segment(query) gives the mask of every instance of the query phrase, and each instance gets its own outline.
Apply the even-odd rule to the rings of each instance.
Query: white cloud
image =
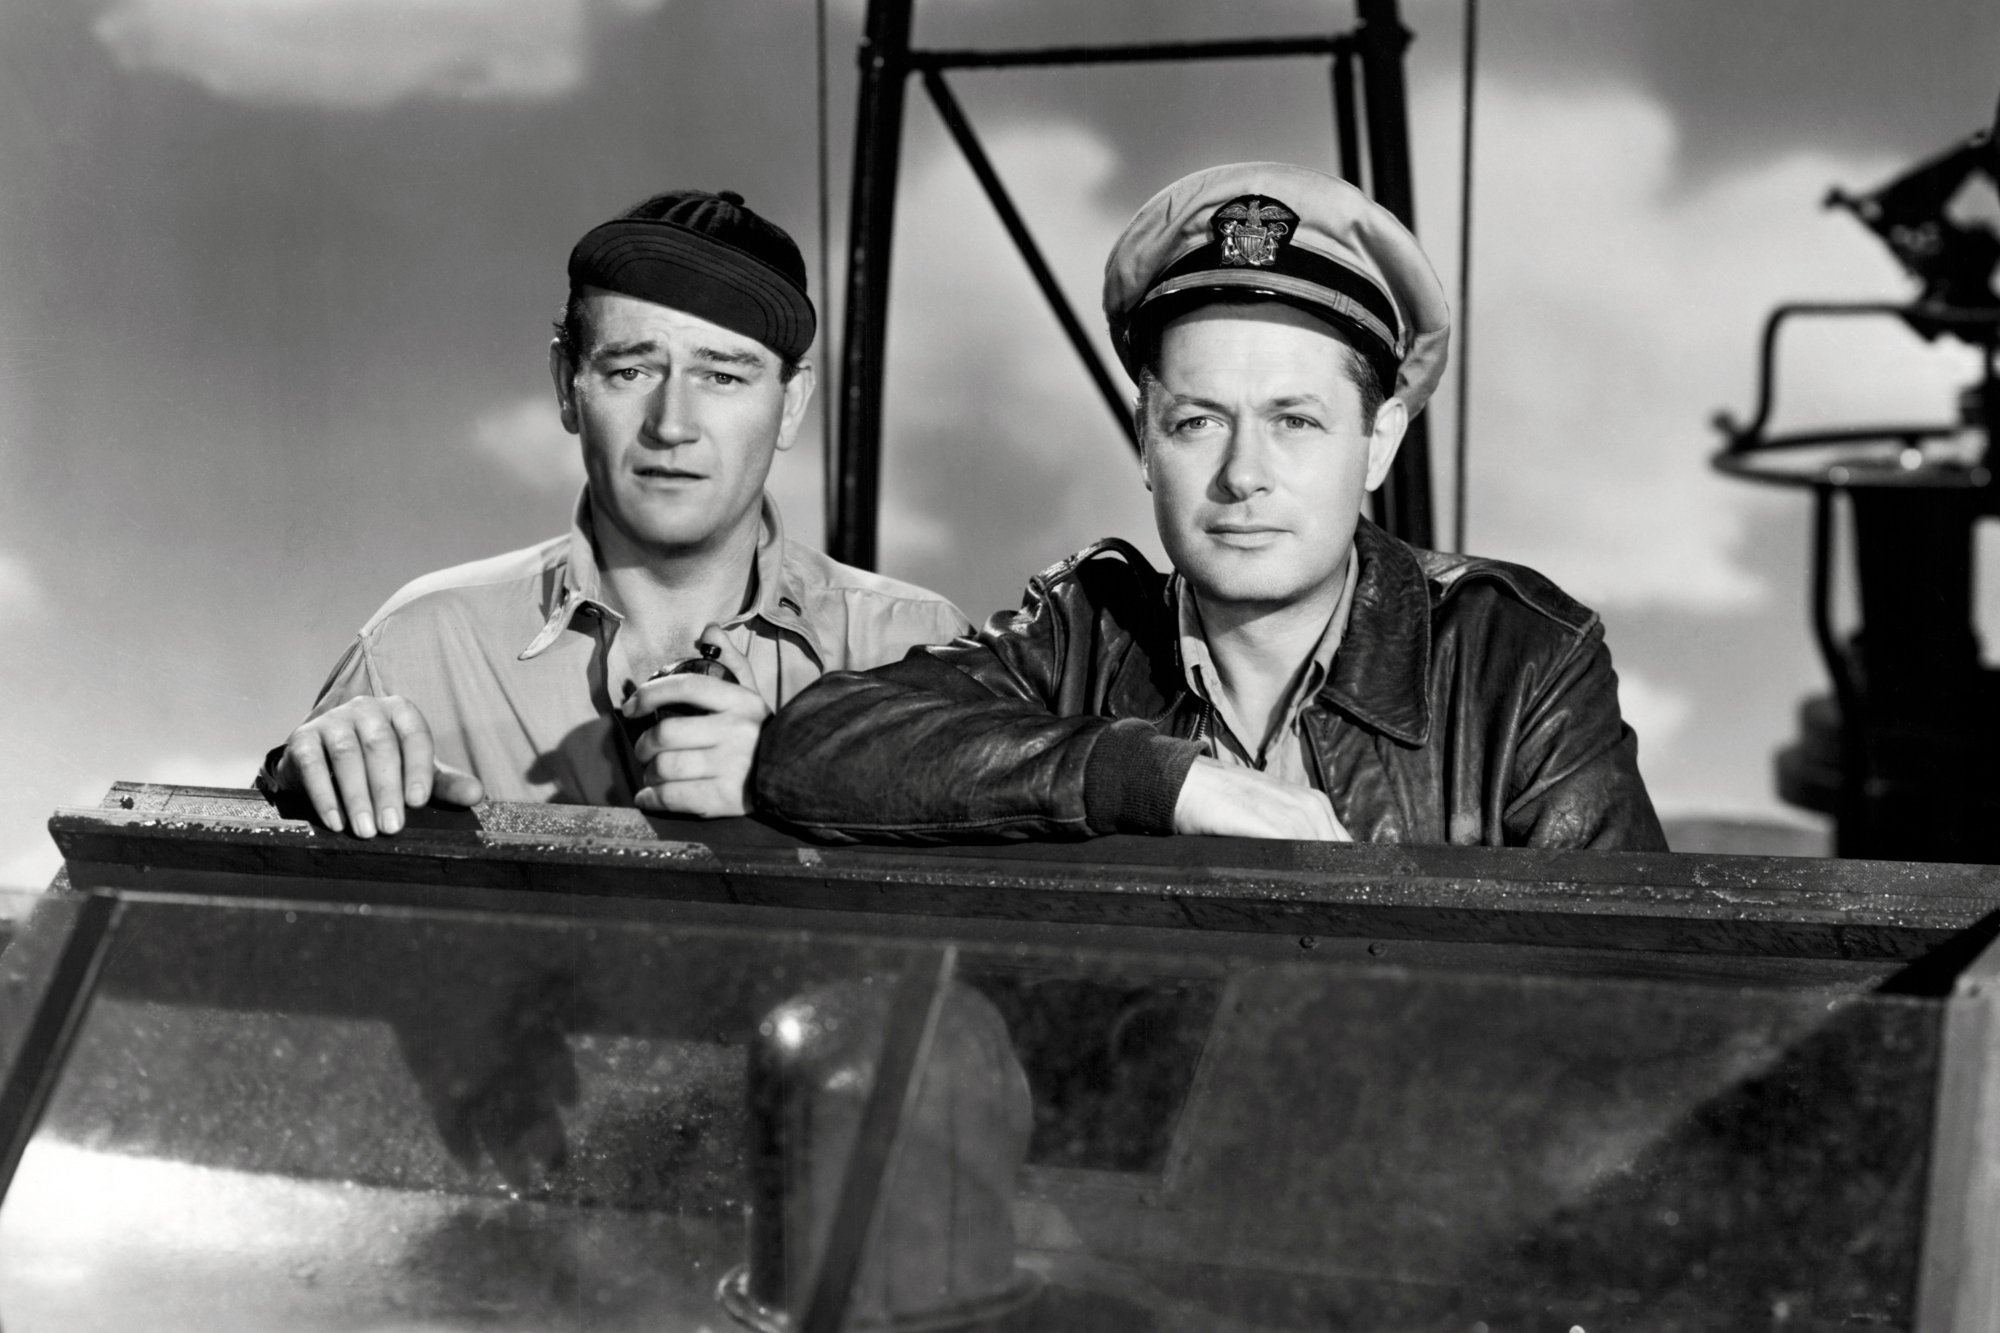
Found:
[[[1626,723],[1633,728],[1649,758],[1670,746],[1684,731],[1693,714],[1695,702],[1688,693],[1662,684],[1653,678],[1626,668],[1619,672],[1618,690],[1620,709]]]
[[[0,862],[0,893],[9,890],[41,890],[47,887],[62,864],[61,855],[44,834],[37,845],[31,846]],[[14,905],[5,897],[0,895],[0,919],[12,915],[10,908]]]
[[[44,596],[39,580],[22,557],[0,552],[0,625],[16,623],[37,613],[44,604]]]
[[[584,472],[576,440],[565,431],[551,394],[532,395],[488,409],[472,424],[470,447],[512,479],[534,493],[573,499],[584,482]]]
[[[264,759],[261,753],[212,753],[189,750],[157,756],[145,764],[122,770],[115,777],[98,775],[75,778],[55,807],[40,808],[96,807],[116,780],[195,786],[248,788]],[[39,828],[30,842],[0,864],[0,889],[44,889],[62,865],[61,853]]]
[[[157,757],[143,769],[135,780],[150,783],[237,788],[248,787],[263,762],[263,753],[231,753],[221,754],[185,751]],[[107,782],[100,785],[99,794],[111,784]]]
[[[1131,454],[962,158],[925,124],[911,149],[896,247],[886,391],[882,549],[885,568],[951,595],[977,621],[1001,604],[1013,605],[1027,576],[1095,539],[1112,534],[1136,541],[1159,558],[1149,504]],[[1015,123],[986,129],[986,147],[1079,316],[1095,334],[1103,250],[1123,227],[1131,210],[1104,197],[1119,160],[1107,140],[1073,123]],[[1124,378],[1101,336],[1097,343],[1121,386]]]
[[[1708,419],[1718,407],[1746,417],[1752,405],[1757,337],[1775,304],[1805,298],[1901,298],[1911,291],[1883,248],[1850,219],[1821,213],[1818,202],[1829,183],[1868,184],[1892,174],[1894,163],[1800,155],[1762,164],[1689,193],[1674,193],[1675,128],[1661,107],[1628,90],[1533,92],[1491,81],[1479,93],[1481,164],[1476,195],[1470,546],[1540,567],[1589,603],[1723,611],[1751,608],[1778,594],[1741,555],[1750,526],[1805,499],[1717,476],[1706,460],[1720,442]],[[1971,377],[1969,358],[1928,347],[1892,323],[1847,321],[1787,336],[1775,430],[1838,421],[1948,419],[1957,386]],[[1433,256],[1455,256],[1457,240],[1444,208],[1435,210],[1425,240]],[[1456,113],[1456,89],[1427,88],[1427,124]]]
[[[219,97],[266,105],[307,105],[349,109],[377,108],[415,97],[481,100],[554,98],[577,87],[588,71],[596,15],[630,17],[657,11],[664,0],[119,0],[95,24],[95,33],[123,69],[164,72],[190,80]]]
[[[907,495],[893,489],[884,497],[878,520],[883,557],[897,568],[914,571],[929,569],[950,558],[957,544],[955,527],[946,516],[918,508]]]
[[[31,836],[13,855],[0,863],[0,889],[23,889],[38,890],[46,888],[62,864],[62,857],[42,825],[53,808],[96,806],[112,783],[107,777],[76,780],[53,807],[42,804],[47,798],[43,796],[36,801],[35,827]]]

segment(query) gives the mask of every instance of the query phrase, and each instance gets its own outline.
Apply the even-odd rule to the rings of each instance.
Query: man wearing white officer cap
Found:
[[[1136,213],[1107,260],[1103,302],[1116,350],[1137,384],[1143,474],[1172,571],[1162,575],[1123,541],[1103,540],[1031,580],[1020,608],[995,615],[980,633],[866,673],[833,673],[800,695],[762,733],[753,785],[758,807],[821,835],[913,840],[1173,832],[1371,841],[1658,849],[1665,844],[1641,779],[1598,617],[1519,565],[1415,550],[1361,517],[1363,498],[1385,480],[1410,418],[1424,406],[1446,366],[1450,312],[1418,242],[1388,213],[1345,182],[1295,165],[1247,162],[1198,172],[1167,187]]]

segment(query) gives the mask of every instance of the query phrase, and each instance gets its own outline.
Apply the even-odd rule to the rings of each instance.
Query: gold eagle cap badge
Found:
[[[1232,200],[1218,208],[1212,218],[1211,227],[1220,246],[1220,260],[1226,266],[1268,267],[1275,263],[1281,245],[1292,233],[1299,219],[1295,212],[1279,201],[1261,195],[1245,195]]]

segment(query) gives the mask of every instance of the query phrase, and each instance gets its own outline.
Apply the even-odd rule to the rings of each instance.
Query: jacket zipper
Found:
[[[1203,745],[1204,749],[1208,749],[1208,732],[1213,709],[1213,705],[1204,698],[1201,710],[1198,716],[1194,734],[1191,739]]]

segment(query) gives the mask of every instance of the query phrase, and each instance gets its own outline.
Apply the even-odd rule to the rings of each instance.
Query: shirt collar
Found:
[[[806,616],[806,582],[798,555],[785,536],[781,512],[767,491],[761,501],[759,542],[756,556],[757,592],[749,611],[723,623],[728,627],[758,619],[775,628],[794,634],[804,641],[816,661],[825,662],[825,653],[817,635]]]
[[[1330,703],[1399,742],[1413,746],[1425,744],[1432,719],[1428,687],[1431,640],[1429,583],[1411,548],[1363,517],[1356,527],[1344,599],[1314,657],[1319,694]],[[1169,583],[1169,595],[1177,605],[1178,645],[1184,677],[1205,698],[1193,675],[1195,664],[1212,673],[1213,668],[1182,578],[1177,572]],[[1337,633],[1333,624],[1345,615],[1345,623]],[[1348,652],[1338,651],[1343,644],[1357,645]]]
[[[1358,577],[1358,561],[1351,545],[1341,592],[1302,675],[1287,699],[1285,710],[1286,726],[1293,726],[1306,701],[1316,694],[1327,680],[1348,625]],[[1170,584],[1176,608],[1180,657],[1186,683],[1201,697],[1213,702],[1208,686],[1216,671],[1206,641],[1194,594],[1178,571]]]
[[[545,620],[538,632],[517,656],[520,661],[535,658],[551,646],[581,610],[619,624],[623,617],[604,600],[592,537],[592,516],[588,486],[584,487],[576,502],[562,559],[552,569],[544,591]]]
[[[537,634],[519,654],[519,660],[533,659],[552,645],[580,611],[621,624],[623,617],[603,598],[601,578],[595,556],[591,499],[587,485],[576,502],[564,554],[548,583],[544,598],[545,620]],[[802,574],[784,534],[782,517],[768,491],[761,498],[758,547],[755,562],[757,594],[749,610],[724,622],[725,629],[759,618],[802,637],[818,660],[825,660],[821,644],[804,615],[804,594]]]

